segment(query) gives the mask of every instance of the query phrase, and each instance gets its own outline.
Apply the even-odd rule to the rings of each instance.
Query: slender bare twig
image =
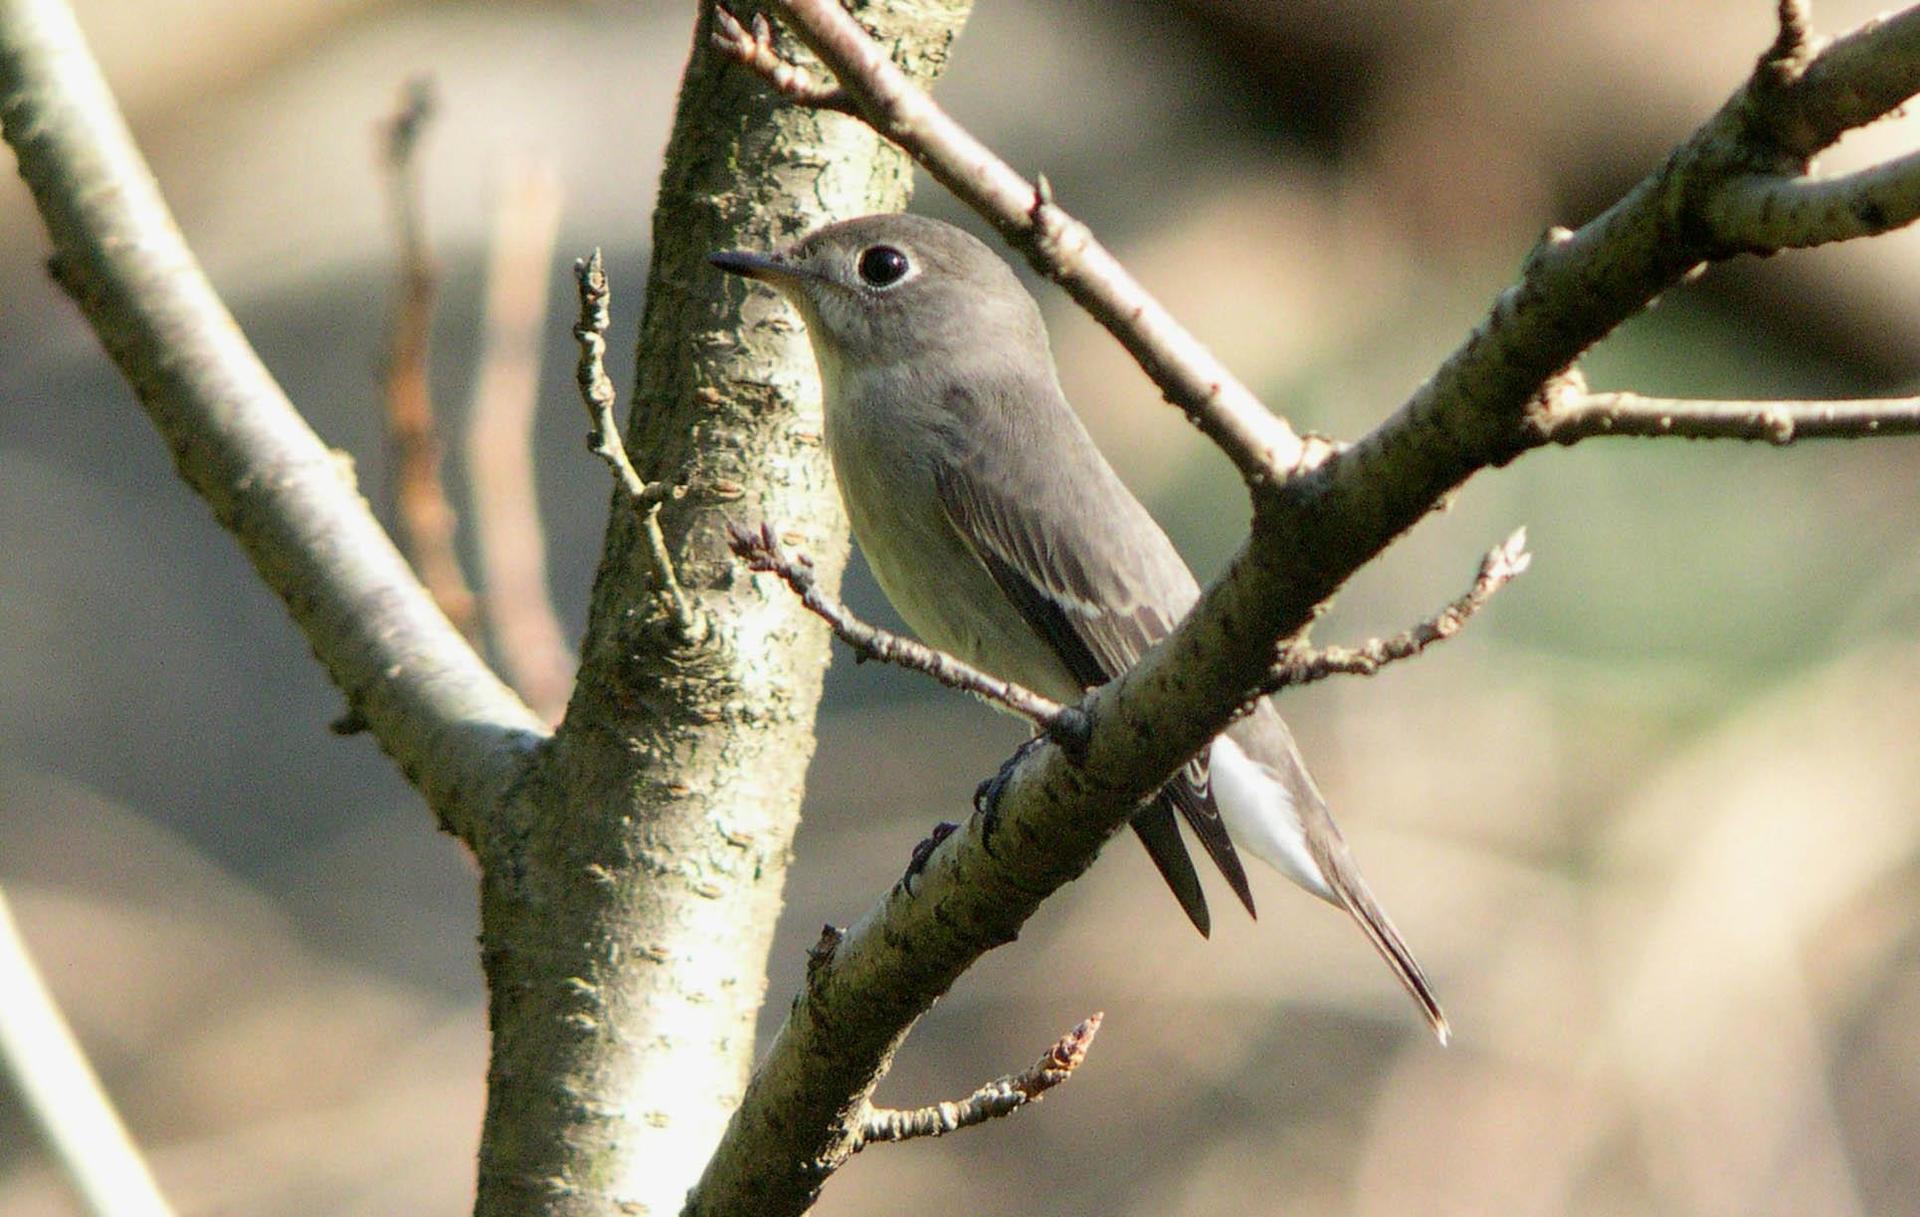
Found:
[[[1629,392],[1550,394],[1535,423],[1546,441],[1568,445],[1589,438],[1612,436],[1729,439],[1784,445],[1807,439],[1843,439],[1920,434],[1920,397],[1891,399],[1719,401],[1646,397]]]
[[[259,359],[191,255],[68,9],[52,0],[0,1],[0,122],[53,241],[53,273],[86,316],[175,456],[180,475],[208,504],[294,618],[351,708],[426,796],[451,833],[478,847],[501,792],[513,783],[545,728],[449,626],[354,488],[350,469],[308,427]]]
[[[575,260],[581,314],[573,332],[580,348],[576,379],[592,424],[588,437],[589,449],[609,465],[621,494],[639,512],[644,542],[659,594],[666,602],[676,628],[683,639],[694,642],[705,635],[705,621],[681,586],[658,519],[661,504],[676,493],[673,487],[663,482],[646,483],[631,462],[615,419],[615,392],[604,368],[605,335],[610,323],[610,289],[599,248],[589,258]]]
[[[560,212],[561,187],[550,166],[519,165],[505,174],[490,241],[483,342],[466,434],[466,466],[472,489],[474,535],[484,589],[485,617],[498,659],[510,680],[537,713],[551,723],[563,712],[577,662],[567,645],[551,597],[536,490],[532,441],[551,261]]]
[[[949,687],[972,694],[1029,720],[1050,737],[1069,747],[1084,739],[1087,729],[1085,714],[1076,707],[1064,705],[1013,682],[999,679],[946,653],[866,623],[818,586],[811,563],[804,554],[790,553],[780,543],[770,524],[756,529],[730,523],[729,538],[730,549],[753,570],[774,573],[862,659],[874,659],[920,672]]]
[[[1531,555],[1525,550],[1526,530],[1521,527],[1483,557],[1472,587],[1434,615],[1389,638],[1374,638],[1357,647],[1325,647],[1297,646],[1287,648],[1270,671],[1263,691],[1270,694],[1337,675],[1371,676],[1387,664],[1416,656],[1434,643],[1453,637],[1506,584],[1530,567]]]
[[[938,1103],[914,1109],[867,1108],[861,1121],[856,1150],[875,1143],[904,1141],[918,1137],[942,1135],[1012,1113],[1043,1097],[1045,1093],[1069,1079],[1085,1058],[1105,1016],[1097,1011],[1055,1042],[1035,1064],[1021,1073],[1004,1076],[984,1085],[963,1100]]]
[[[725,8],[715,7],[713,40],[716,47],[763,78],[788,101],[811,108],[857,115],[858,110],[851,96],[841,87],[816,81],[810,73],[783,58],[772,44],[772,27],[763,14],[753,14],[750,30]]]
[[[391,219],[399,247],[402,292],[392,325],[384,391],[390,451],[392,455],[395,523],[402,547],[448,618],[471,640],[479,640],[478,606],[463,573],[455,547],[457,519],[447,497],[441,475],[442,454],[428,375],[431,330],[438,274],[426,235],[416,151],[435,107],[431,78],[417,77],[406,84],[398,110],[383,128],[382,159],[388,185]]]
[[[1265,486],[1324,457],[1324,448],[1304,442],[1171,315],[1083,225],[1055,204],[1045,180],[1027,181],[943,111],[907,78],[836,0],[776,0],[783,18],[832,71],[861,118],[902,148],[950,190],[982,214],[1045,275],[1058,283],[1123,344],[1170,400],[1221,448],[1250,483]],[[777,54],[757,48],[744,61],[780,89]],[[735,40],[715,38],[723,52],[741,59]]]
[[[172,1211],[32,959],[5,897],[0,891],[0,1072],[11,1079],[25,1111],[39,1128],[90,1213],[97,1217],[171,1217]]]

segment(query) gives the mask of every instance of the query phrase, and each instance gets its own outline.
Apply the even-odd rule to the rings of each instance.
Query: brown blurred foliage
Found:
[[[832,1183],[824,1212],[895,1212],[902,1201],[1052,1213],[1920,1214],[1920,549],[1920,446],[1898,442],[1785,451],[1613,444],[1536,455],[1480,483],[1357,581],[1319,632],[1330,640],[1395,629],[1457,593],[1484,547],[1526,522],[1536,566],[1453,644],[1369,682],[1336,682],[1288,699],[1288,711],[1378,890],[1436,977],[1460,1035],[1437,1051],[1349,925],[1276,881],[1260,883],[1261,920],[1222,916],[1211,943],[1194,938],[1127,841],[962,984],[910,1042],[882,1097],[901,1104],[954,1096],[1015,1067],[1091,1009],[1109,1016],[1086,1068],[1034,1110],[954,1138],[874,1150]],[[469,868],[369,744],[324,732],[339,706],[278,610],[186,491],[67,305],[45,281],[24,190],[4,188],[0,213],[0,872],[41,961],[182,1212],[454,1214],[468,1209],[485,1059]],[[1579,223],[1642,173],[1730,90],[1771,35],[1772,6],[1752,0],[1341,2],[1012,0],[980,7],[941,94],[955,112],[1099,229],[1179,315],[1301,425],[1351,437],[1388,411],[1461,336],[1547,223]],[[423,185],[446,277],[434,364],[445,415],[458,417],[477,331],[476,270],[501,164],[535,149],[568,181],[561,258],[605,244],[628,334],[667,111],[691,30],[687,5],[94,2],[81,9],[184,225],[257,343],[321,432],[381,482],[377,372],[394,276],[375,166],[375,126],[408,76],[434,74],[444,115],[423,151]],[[1916,374],[1916,239],[1909,235],[1716,272],[1621,332],[1589,364],[1599,386],[1756,396],[1901,390]],[[853,920],[1016,741],[1015,726],[894,672],[837,667],[770,989],[769,1030],[822,923]],[[1245,508],[1235,482],[1106,337],[1047,295],[1068,395],[1203,572],[1237,543]],[[553,319],[537,460],[561,611],[577,628],[608,497],[603,471],[581,451],[563,307]],[[0,1213],[77,1212],[16,1111],[0,1100]],[[1909,142],[1906,122],[1857,135],[1835,160]],[[1815,18],[1831,32],[1870,15],[1862,3],[1824,3]],[[885,621],[875,591],[855,579],[854,606]],[[917,206],[952,218],[955,205],[926,187]]]

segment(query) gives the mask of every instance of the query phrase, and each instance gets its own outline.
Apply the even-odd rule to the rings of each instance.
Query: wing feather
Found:
[[[1193,577],[1156,524],[1101,460],[1096,471],[1058,469],[989,490],[966,464],[942,470],[935,481],[950,520],[1028,625],[1047,641],[1084,688],[1103,684],[1122,674],[1173,627],[1198,596]],[[1206,933],[1205,903],[1197,888],[1175,881],[1192,870],[1176,832],[1172,832],[1168,806],[1179,812],[1249,913],[1255,911],[1250,886],[1212,795],[1203,755],[1170,781],[1155,801],[1136,816],[1135,828],[1196,926]],[[1080,503],[1058,503],[1062,494],[1080,495]]]

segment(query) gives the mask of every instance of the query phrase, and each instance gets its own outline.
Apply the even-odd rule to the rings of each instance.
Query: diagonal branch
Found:
[[[268,373],[192,258],[67,8],[53,0],[0,0],[0,122],[53,241],[53,273],[81,308],[173,451],[182,477],[209,505],[289,610],[359,720],[425,795],[449,830],[474,845],[503,791],[545,732],[541,724],[484,664],[431,600],[357,493],[347,464],[312,432]]]
[[[27,1115],[39,1128],[90,1213],[98,1217],[171,1217],[174,1213],[33,960],[4,893],[0,892],[0,1073],[0,1079],[10,1080]]]
[[[1256,486],[1280,479],[1324,455],[1320,447],[1303,442],[1285,420],[1274,414],[1158,302],[1084,225],[1055,204],[1045,178],[1030,183],[950,117],[896,67],[837,0],[777,0],[783,18],[832,71],[860,117],[915,158],[936,179],[983,215],[1042,273],[1059,284],[1117,338],[1173,403],[1226,453],[1247,480]],[[757,51],[745,61],[778,89],[783,66],[771,51]],[[720,41],[723,52],[740,59],[736,40]]]
[[[857,1149],[881,1142],[897,1142],[920,1137],[938,1136],[1014,1113],[1070,1078],[1086,1056],[1105,1016],[1097,1011],[1054,1043],[1034,1065],[1019,1074],[1007,1075],[983,1085],[966,1098],[908,1110],[868,1107],[862,1118]]]
[[[1282,657],[1271,669],[1262,690],[1267,695],[1337,675],[1372,676],[1389,663],[1416,657],[1432,644],[1453,637],[1501,588],[1529,568],[1532,555],[1525,550],[1526,529],[1518,529],[1484,556],[1475,579],[1469,589],[1437,613],[1408,629],[1385,639],[1374,638],[1357,647],[1328,647],[1294,646],[1284,649]]]
[[[1084,713],[1017,684],[993,676],[946,653],[864,622],[817,585],[810,562],[804,555],[788,554],[768,524],[756,531],[736,524],[730,526],[729,547],[751,570],[776,574],[861,660],[874,659],[922,673],[951,688],[971,694],[1029,720],[1044,733],[1070,749],[1083,744],[1088,727]]]

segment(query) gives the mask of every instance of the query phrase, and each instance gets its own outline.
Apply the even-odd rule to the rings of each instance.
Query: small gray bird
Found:
[[[856,537],[880,585],[902,618],[928,643],[987,671],[1068,703],[1120,675],[1187,613],[1199,597],[1195,579],[1164,533],[1102,457],[1062,393],[1039,308],[1005,263],[977,239],[943,222],[911,215],[875,215],[827,226],[770,254],[717,252],[716,267],[773,285],[794,304],[807,326],[822,379],[827,447]],[[1204,894],[1174,818],[1178,811],[1250,913],[1254,906],[1236,845],[1354,917],[1445,1043],[1449,1026],[1415,958],[1370,892],[1279,714],[1264,698],[1133,817],[1132,825],[1187,914],[1204,936],[1210,925]]]

